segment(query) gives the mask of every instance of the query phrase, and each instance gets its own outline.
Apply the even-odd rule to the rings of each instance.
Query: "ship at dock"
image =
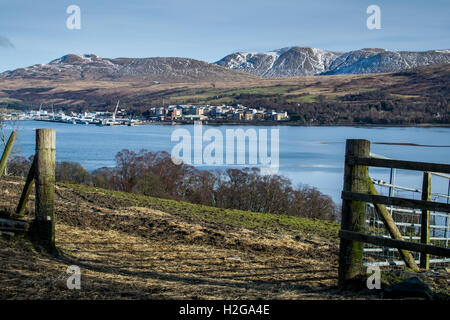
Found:
[[[124,125],[131,126],[143,123],[142,119],[135,119],[124,117],[124,110],[118,111],[120,101],[118,101],[116,106],[114,112],[87,112],[79,113],[71,112],[70,115],[64,113],[63,111],[55,112],[52,104],[51,111],[43,110],[42,104],[41,104],[38,111],[32,111],[21,113],[11,113],[5,116],[5,120],[31,120],[64,123],[78,125],[116,126]]]

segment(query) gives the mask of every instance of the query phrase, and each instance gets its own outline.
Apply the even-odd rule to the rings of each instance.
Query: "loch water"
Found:
[[[442,163],[450,163],[450,128],[436,127],[355,127],[337,126],[315,127],[291,126],[213,126],[203,125],[201,130],[219,129],[225,138],[227,129],[234,130],[240,128],[244,130],[253,129],[258,133],[265,128],[270,134],[270,129],[279,129],[279,167],[278,174],[288,177],[295,184],[307,184],[332,197],[336,203],[341,203],[340,194],[342,190],[345,146],[346,139],[366,139],[371,141],[371,152],[380,155],[394,159]],[[34,153],[35,143],[35,128],[56,128],[56,161],[71,161],[78,162],[90,171],[103,166],[115,166],[115,154],[123,149],[138,151],[144,149],[151,151],[171,151],[178,142],[170,141],[174,130],[185,129],[194,135],[194,125],[150,125],[105,127],[92,125],[79,125],[28,120],[14,123],[18,130],[15,152],[27,157]],[[396,184],[421,189],[422,177],[420,172],[397,170]],[[448,179],[432,176],[432,192],[447,194],[449,190]],[[389,181],[389,169],[371,168],[370,173],[372,177]],[[202,169],[212,169],[206,165],[198,165]],[[419,194],[412,197],[421,198]]]

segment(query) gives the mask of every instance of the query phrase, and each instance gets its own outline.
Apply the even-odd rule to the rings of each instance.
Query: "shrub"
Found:
[[[55,177],[56,181],[67,182],[72,182],[80,184],[85,184],[89,185],[92,184],[92,177],[90,173],[83,167],[79,164],[74,162],[57,162],[55,170]]]
[[[25,157],[21,156],[14,156],[13,158],[8,160],[7,165],[7,169],[8,175],[23,177],[23,178],[27,176],[30,168],[31,166],[31,156],[29,161]]]

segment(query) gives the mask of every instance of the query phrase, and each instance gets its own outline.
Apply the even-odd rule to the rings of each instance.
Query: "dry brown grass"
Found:
[[[0,299],[356,299],[375,298],[366,294],[337,291],[337,242],[317,236],[299,234],[295,236],[195,220],[185,214],[166,212],[147,206],[136,205],[133,201],[111,195],[89,192],[66,185],[56,187],[56,244],[64,255],[54,256],[38,252],[25,237],[0,238]],[[0,212],[12,212],[18,200],[24,181],[14,178],[1,178]],[[81,290],[68,290],[66,284],[69,275],[66,271],[69,265],[78,265],[81,270]],[[25,218],[31,220],[34,214],[33,202],[30,198]]]
[[[89,195],[63,187],[58,187],[56,238],[57,246],[65,253],[63,257],[53,257],[43,253],[38,253],[26,239],[16,238],[9,239],[0,238],[1,298],[12,299],[127,299],[340,299],[344,297],[336,289],[336,245],[326,240],[314,239],[307,241],[288,235],[268,233],[233,227],[227,227],[187,220],[180,216],[99,196],[97,203]],[[22,181],[15,179],[3,179],[0,183],[3,190],[0,205],[3,211],[12,211],[18,199]],[[67,277],[66,270],[69,265],[79,265],[82,273],[82,290],[68,290],[66,286]],[[27,212],[27,219],[31,219],[33,214],[33,202],[31,197]]]
[[[218,91],[252,88],[272,88],[278,86],[300,86],[298,91],[287,93],[287,95],[310,93],[315,94],[333,94],[333,88],[338,85],[341,91],[336,94],[342,95],[350,93],[355,93],[366,88],[372,88],[403,83],[405,77],[393,77],[389,74],[377,74],[375,75],[358,75],[324,76],[319,77],[313,76],[270,79],[248,79],[241,81],[220,81],[214,82],[214,89],[211,82],[165,83],[154,85],[147,82],[119,81],[92,81],[86,80],[80,81],[17,79],[6,79],[0,80],[0,87],[4,90],[16,92],[11,96],[5,92],[0,91],[0,102],[13,102],[33,100],[46,104],[53,103],[61,105],[75,105],[81,102],[100,99],[104,102],[108,99],[120,97],[126,100],[133,101],[140,96],[148,96],[154,94],[161,94],[165,96],[166,100],[172,103],[183,100],[183,97],[190,97],[195,90]],[[49,88],[51,89],[40,93],[20,93],[20,90],[29,88]],[[83,91],[95,89],[92,93]],[[175,96],[169,92],[178,92]]]
[[[336,269],[328,262],[319,262],[314,259],[304,259],[300,261],[290,256],[257,254],[238,250],[217,248],[205,245],[188,245],[171,240],[163,241],[130,236],[112,230],[104,231],[89,229],[81,229],[58,224],[56,240],[60,248],[69,253],[70,258],[57,259],[37,253],[32,249],[25,250],[15,243],[15,248],[3,247],[0,253],[3,271],[0,277],[2,285],[2,298],[27,299],[69,298],[94,299],[128,298],[171,299],[340,299],[341,295],[329,288],[335,285]],[[78,291],[69,290],[65,287],[67,276],[66,267],[73,264],[78,265],[82,273],[82,288]],[[8,244],[3,240],[3,246]]]

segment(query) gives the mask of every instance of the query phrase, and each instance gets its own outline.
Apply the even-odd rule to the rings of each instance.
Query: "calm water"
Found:
[[[379,127],[300,127],[279,126],[279,160],[280,166],[279,173],[291,179],[294,184],[308,184],[331,196],[339,204],[342,186],[345,139],[366,139],[372,141],[371,152],[395,159],[445,163],[450,163],[450,128]],[[103,127],[88,125],[76,125],[35,121],[22,121],[18,123],[19,131],[15,147],[16,151],[27,157],[35,152],[35,128],[56,128],[57,144],[56,155],[57,161],[75,161],[83,165],[86,169],[91,170],[104,166],[114,166],[114,155],[121,149],[158,151],[163,150],[170,152],[176,143],[171,141],[171,133],[176,129],[183,128],[192,131],[193,126],[173,126],[159,125]],[[421,188],[422,178],[420,173],[400,170],[397,177],[397,183],[410,187]],[[448,180],[433,176],[432,185],[432,192],[448,193]],[[371,176],[388,180],[390,172],[386,169],[371,169]],[[377,142],[411,143],[425,145],[438,145],[441,147],[424,147],[375,144]],[[223,126],[219,127],[203,126],[204,131],[209,128],[216,128],[223,132],[227,129],[237,129],[237,126]],[[276,127],[251,127],[245,126],[244,130],[251,128],[256,130]]]

